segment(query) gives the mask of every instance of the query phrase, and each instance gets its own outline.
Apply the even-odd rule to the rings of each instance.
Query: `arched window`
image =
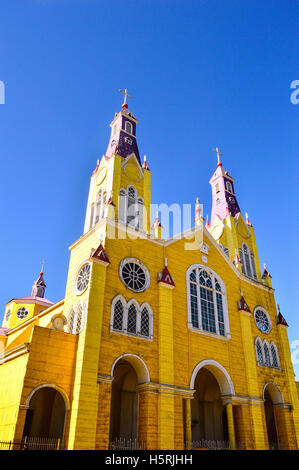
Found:
[[[153,333],[153,313],[149,304],[143,303],[140,307],[136,300],[132,299],[127,303],[123,296],[119,295],[113,299],[111,306],[111,331],[118,332],[127,333],[149,339],[152,339]]]
[[[232,186],[232,184],[228,181],[226,181],[226,187],[227,191],[230,191],[228,192],[233,193]]]
[[[119,209],[118,220],[126,224],[135,229],[143,230],[143,221],[144,203],[142,198],[138,196],[135,186],[129,185],[126,190],[122,189],[120,190],[119,199]]]
[[[189,326],[201,330],[225,336],[229,335],[228,326],[227,306],[224,283],[220,279],[212,270],[209,270],[205,267],[199,265],[190,267],[187,272],[187,285],[188,307]]]
[[[78,333],[82,330],[83,326],[83,320],[84,322],[82,307],[79,305],[77,309],[76,321],[74,329],[74,333]]]
[[[131,122],[130,121],[126,121],[125,124],[125,131],[131,134],[133,134],[133,126]]]
[[[264,356],[265,360],[265,364],[267,367],[271,367],[271,362],[269,348],[268,342],[265,340],[264,339],[263,346]]]
[[[95,204],[93,203],[92,202],[91,207],[90,220],[90,224],[89,229],[91,229],[93,225],[94,216],[94,212]]]
[[[254,254],[250,252],[249,248],[247,244],[243,242],[242,244],[242,248],[239,248],[239,252],[240,260],[242,264],[242,271],[245,275],[254,279],[257,279],[256,269],[255,265]]]
[[[119,199],[118,220],[124,223],[126,222],[126,206],[127,204],[126,191],[123,189],[120,190]]]
[[[262,343],[259,337],[257,337],[255,343],[256,353],[257,361],[258,365],[263,365],[264,363],[262,347]]]
[[[140,333],[143,337],[144,336],[148,337],[149,335],[150,321],[148,309],[145,307],[144,307],[141,312],[141,318]]]
[[[73,308],[72,307],[69,313],[68,318],[67,330],[69,333],[73,333],[74,328],[75,312]]]
[[[101,189],[98,193],[97,198],[96,205],[95,222],[94,222],[95,224],[99,221],[102,216],[102,194]]]
[[[255,264],[254,258],[254,254],[251,252],[250,256],[251,258],[251,263],[253,278],[256,279],[257,279],[256,269]]]
[[[137,311],[135,305],[131,304],[128,310],[127,328],[127,332],[130,333],[136,334],[137,320]]]
[[[223,249],[227,257],[228,256],[229,258],[229,251],[228,247],[224,247]]]
[[[117,300],[114,306],[113,313],[113,329],[116,330],[120,330],[120,332],[123,328],[123,323],[124,307],[122,302],[120,301],[122,300]]]
[[[68,317],[68,321],[67,330],[69,333],[76,334],[80,333],[85,326],[85,310],[81,304],[80,303],[75,311],[73,307],[72,308]]]
[[[243,250],[244,258],[245,268],[246,274],[250,277],[252,277],[251,267],[250,258],[250,254],[248,246],[244,243],[243,244]]]
[[[277,348],[275,344],[276,343],[271,342],[270,345],[271,359],[271,363],[272,367],[277,368],[281,367],[280,366],[278,354]]]
[[[215,192],[216,194],[220,192],[220,190],[219,183],[216,183],[215,186]]]
[[[138,198],[138,229],[141,230],[143,229],[143,200],[142,198]]]

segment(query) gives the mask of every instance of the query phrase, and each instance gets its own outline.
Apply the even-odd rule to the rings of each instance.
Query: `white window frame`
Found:
[[[248,245],[244,242],[243,242],[241,247],[239,247],[239,254],[242,264],[242,270],[243,274],[250,278],[250,279],[257,280],[257,277],[254,253],[250,251],[250,249]],[[248,271],[247,266],[245,262],[245,254],[244,247],[248,250],[249,264],[250,269],[251,273],[249,275]]]
[[[128,120],[125,121],[125,126],[124,131],[127,133],[131,135],[133,135],[133,124]],[[127,125],[131,126],[130,127],[130,130],[127,129]]]
[[[226,288],[224,283],[220,276],[214,271],[210,268],[205,265],[197,264],[193,264],[187,269],[186,274],[187,300],[188,324],[188,328],[193,331],[202,334],[219,338],[225,340],[230,339],[230,335],[229,320],[227,298],[226,292]],[[210,332],[202,329],[201,303],[200,302],[200,291],[198,279],[196,283],[197,293],[198,315],[198,319],[199,327],[197,328],[193,326],[192,321],[191,301],[190,282],[190,273],[195,269],[202,269],[210,274],[212,278],[213,290],[213,298],[215,317],[216,333]],[[224,327],[224,335],[220,335],[219,330],[218,314],[216,294],[217,292],[215,288],[215,277],[219,283],[221,288],[222,300],[223,311]],[[198,277],[198,270],[196,274]]]
[[[111,332],[125,335],[130,336],[136,337],[147,340],[153,340],[153,312],[151,306],[147,302],[143,302],[140,306],[136,299],[132,298],[127,302],[125,298],[120,294],[113,298],[111,304],[110,327]],[[114,320],[114,312],[115,304],[120,300],[123,306],[123,311],[122,330],[117,330],[113,328]],[[127,331],[128,316],[128,311],[131,305],[135,306],[137,312],[136,325],[136,333],[132,333]],[[149,314],[149,336],[145,336],[141,334],[141,313],[144,308],[146,308]]]
[[[226,189],[229,193],[234,194],[233,191],[232,183],[230,181],[226,181],[225,185]]]
[[[258,305],[258,306],[255,307],[253,312],[253,316],[256,327],[264,334],[269,334],[272,330],[272,322],[269,314],[263,307]],[[267,333],[261,330],[260,329],[257,324],[256,321],[255,315],[257,310],[261,310],[264,314],[265,313],[268,319],[270,326],[270,328],[268,332]]]
[[[276,345],[273,341],[271,341],[269,346],[270,354],[270,358],[272,367],[276,369],[280,369],[281,368],[280,363],[279,355],[277,346]],[[277,361],[278,365],[277,366],[273,365],[273,361],[271,349],[272,345],[274,349],[275,349]]]
[[[256,337],[255,342],[255,346],[256,356],[257,364],[260,366],[264,366],[265,364],[265,360],[264,353],[263,344],[260,338],[261,337]],[[258,358],[257,345],[258,343],[261,349],[262,358],[262,362],[260,365]]]
[[[86,309],[85,304],[84,304],[80,301],[75,308],[72,306],[69,312],[67,319],[67,332],[71,333],[72,334],[78,334],[82,332],[86,325]],[[79,331],[77,333],[77,327],[79,315],[80,311],[81,313],[81,327]],[[73,315],[73,326],[74,327],[70,328],[70,324],[71,318]]]
[[[150,283],[150,276],[149,272],[147,268],[139,259],[133,258],[126,258],[122,259],[119,265],[119,276],[122,282],[126,288],[134,292],[138,293],[143,292],[149,287]],[[145,283],[142,289],[134,289],[131,287],[127,286],[126,282],[124,280],[122,274],[122,270],[125,264],[127,264],[128,263],[134,263],[138,265],[144,271],[145,275]]]
[[[118,220],[133,229],[144,232],[143,220],[144,206],[144,199],[138,195],[138,191],[134,185],[128,185],[126,189],[121,188],[119,192],[119,199]],[[129,203],[129,199],[134,200],[134,203],[129,207],[134,207],[134,223],[130,222],[130,225],[128,222]],[[134,190],[134,198],[129,198],[129,192],[130,188]],[[129,216],[132,217],[132,214]]]

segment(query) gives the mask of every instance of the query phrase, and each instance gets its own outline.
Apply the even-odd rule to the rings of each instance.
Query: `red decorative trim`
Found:
[[[280,311],[277,316],[277,322],[276,320],[277,325],[282,325],[287,327],[289,326],[285,319],[281,313]]]
[[[106,205],[111,205],[115,207],[116,207],[115,203],[113,201],[111,196],[106,203]]]
[[[245,311],[249,313],[251,313],[251,311],[245,300],[243,296],[241,296],[241,298],[239,302],[238,303],[238,308],[239,312],[241,310]]]
[[[93,258],[99,261],[101,261],[105,263],[109,263],[110,265],[110,261],[108,255],[105,250],[102,244],[100,244],[98,248],[92,253],[91,258]]]
[[[271,278],[272,278],[271,274],[265,269],[264,268],[264,272],[262,276],[262,279]]]
[[[235,257],[233,261],[234,266],[235,265],[242,264],[240,260],[239,256],[236,252]]]
[[[160,283],[161,282],[169,285],[173,287],[175,286],[174,280],[169,271],[167,267],[168,266],[165,266],[162,273],[159,274],[159,278],[158,282]]]
[[[162,227],[161,223],[158,218],[156,218],[152,226],[152,228],[161,227]]]

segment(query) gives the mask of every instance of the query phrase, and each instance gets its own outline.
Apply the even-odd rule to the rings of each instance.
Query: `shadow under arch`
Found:
[[[150,382],[150,377],[148,369],[144,361],[137,355],[128,353],[120,356],[113,363],[111,370],[111,376],[113,377],[111,393],[110,416],[110,434],[109,438],[110,444],[110,448],[116,448],[113,446],[119,446],[120,442],[125,446],[137,445],[138,439],[139,406],[138,393],[138,385]]]
[[[41,384],[31,391],[26,400],[27,409],[23,433],[23,438],[52,438],[63,441],[65,424],[66,413],[70,406],[69,398],[62,388],[54,384]]]
[[[202,368],[209,370],[214,376],[217,381],[220,388],[221,394],[222,396],[229,395],[235,395],[234,387],[231,379],[228,373],[224,367],[219,363],[213,360],[204,360],[197,364],[192,373],[190,383],[190,389],[194,389],[195,385],[195,381],[198,373]]]
[[[264,385],[263,391],[263,395],[265,416],[266,426],[269,448],[271,450],[276,450],[280,449],[281,442],[283,444],[285,432],[283,428],[282,423],[278,420],[277,422],[276,410],[277,412],[276,406],[284,403],[282,392],[276,384],[272,382],[269,382]]]
[[[117,358],[114,362],[112,366],[110,375],[114,378],[114,371],[116,366],[119,361],[124,360],[126,361],[132,366],[136,373],[138,381],[138,384],[149,383],[150,381],[150,375],[147,367],[144,361],[138,356],[134,354],[130,353],[125,353]]]
[[[197,364],[192,373],[190,384],[190,389],[194,390],[194,396],[191,402],[191,426],[192,448],[199,448],[205,445],[204,442],[208,441],[213,442],[222,442],[224,446],[229,446],[229,435],[227,409],[223,400],[224,397],[230,397],[235,394],[233,383],[228,373],[224,367],[216,361],[206,359]]]
[[[277,405],[285,403],[284,402],[283,396],[281,391],[279,387],[273,382],[268,382],[264,385],[263,392],[263,399],[265,402],[266,396],[266,392],[267,390],[271,398],[273,405]]]

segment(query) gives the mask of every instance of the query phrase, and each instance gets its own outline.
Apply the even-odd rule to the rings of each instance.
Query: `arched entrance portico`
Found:
[[[200,447],[204,441],[220,441],[230,443],[231,448],[235,447],[234,427],[232,410],[231,397],[234,393],[234,388],[231,380],[226,370],[216,361],[206,360],[198,364],[193,371],[190,383],[190,388],[195,390],[194,397],[191,403],[191,421],[192,439],[193,447]],[[225,401],[226,397],[227,403]]]
[[[267,383],[264,387],[263,394],[265,413],[266,424],[268,440],[269,445],[269,449],[280,449],[278,426],[275,410],[275,405],[283,405],[283,397],[281,392],[277,385],[273,383]]]
[[[110,438],[109,436],[110,446],[117,446],[121,443],[126,446],[139,446],[142,444],[138,440],[139,405],[138,394],[138,385],[150,382],[148,370],[142,359],[135,355],[131,354],[127,354],[119,357],[114,363],[111,370],[111,375],[113,378],[111,394],[110,423]]]
[[[27,410],[23,433],[23,438],[52,438],[62,441],[64,432],[65,419],[66,411],[69,407],[68,400],[63,392],[62,392],[56,387],[49,384],[40,386],[33,390],[27,398]]]

